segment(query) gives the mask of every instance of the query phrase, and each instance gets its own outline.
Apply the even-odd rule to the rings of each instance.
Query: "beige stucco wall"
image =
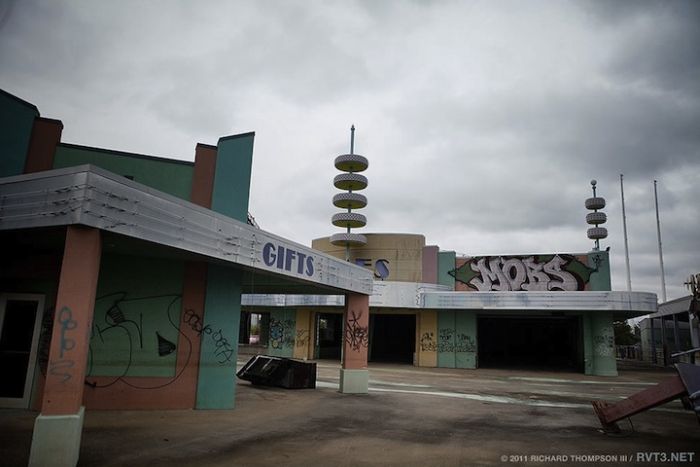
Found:
[[[312,341],[313,343],[312,337],[314,329],[313,322],[313,311],[309,309],[296,309],[295,345],[293,353],[293,358],[302,359],[313,358],[312,352],[313,350]]]
[[[437,350],[438,328],[438,322],[437,311],[433,310],[424,310],[419,313],[418,339],[416,347],[417,355],[417,366],[426,367],[437,367]]]
[[[389,273],[385,280],[391,281],[422,282],[422,255],[425,244],[425,236],[416,234],[362,234],[366,236],[368,243],[364,246],[350,249],[350,261],[355,263],[357,259],[367,260],[366,268],[375,271],[377,260],[385,260]],[[345,248],[331,245],[328,237],[312,240],[312,248],[339,258],[345,259]],[[375,279],[379,280],[379,276],[375,273]]]

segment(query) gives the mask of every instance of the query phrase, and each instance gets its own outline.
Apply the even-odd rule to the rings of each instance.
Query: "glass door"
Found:
[[[43,295],[15,294],[0,294],[0,369],[2,369],[2,378],[0,378],[0,407],[28,408],[29,405],[35,370],[41,320],[44,303]]]

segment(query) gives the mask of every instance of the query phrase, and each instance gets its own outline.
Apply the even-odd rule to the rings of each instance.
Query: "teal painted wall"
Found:
[[[104,254],[102,258],[93,323],[87,374],[94,376],[138,376],[171,377],[176,374],[176,347],[179,335],[177,324],[180,318],[184,268],[182,263],[170,260],[110,254]]]
[[[455,343],[455,311],[451,310],[440,310],[438,313],[438,326],[437,347],[438,351],[437,366],[441,368],[456,368]]]
[[[588,344],[591,348],[590,354],[592,355],[592,374],[600,376],[617,376],[617,371],[614,341],[614,334],[612,316],[612,312],[597,311],[590,314],[590,320],[591,324],[590,328],[591,340]]]
[[[438,283],[442,285],[448,285],[453,291],[455,287],[455,278],[448,272],[455,269],[456,252],[452,251],[440,251],[438,254]]]
[[[609,253],[605,251],[600,251],[598,252],[590,252],[588,255],[588,267],[597,269],[596,272],[591,273],[589,284],[589,290],[596,291],[611,291],[611,279],[610,270]]]
[[[270,312],[269,337],[268,351],[269,355],[289,358],[293,357],[296,331],[296,309],[275,309]]]
[[[212,210],[243,222],[247,221],[254,137],[254,132],[226,137],[220,139],[217,146],[216,170],[212,198]]]
[[[584,365],[584,373],[587,375],[594,375],[593,349],[593,345],[591,325],[591,313],[583,313],[582,317],[583,337]]]
[[[477,368],[477,325],[475,312],[461,310],[457,311],[449,310],[439,310],[438,315],[438,357],[437,361],[438,367],[447,368]]]
[[[39,116],[39,112],[36,107],[0,90],[0,177],[18,175],[24,173],[25,162],[35,118]]]
[[[241,311],[241,284],[240,271],[213,264],[208,267],[206,297],[204,317],[204,330],[202,337],[196,400],[196,409],[229,409],[235,406],[236,363]]]
[[[131,176],[135,181],[185,200],[189,200],[190,196],[193,172],[193,164],[188,162],[170,160],[121,152],[72,145],[60,144],[57,148],[54,160],[54,168],[64,168],[89,163],[123,176]]]

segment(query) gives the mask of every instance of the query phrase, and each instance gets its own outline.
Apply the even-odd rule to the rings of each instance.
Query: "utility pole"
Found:
[[[624,197],[623,174],[620,174],[620,184],[621,196],[622,212],[623,230],[624,244],[626,265],[627,283],[627,291],[631,292],[632,289],[631,282],[630,263],[629,256],[628,237],[626,220],[625,201]]]
[[[663,259],[662,248],[661,234],[659,212],[658,200],[657,187],[657,180],[654,180],[654,190],[655,204],[656,216],[657,230],[658,246],[659,256],[661,275],[661,281],[662,303],[665,303],[667,300],[665,278]]]

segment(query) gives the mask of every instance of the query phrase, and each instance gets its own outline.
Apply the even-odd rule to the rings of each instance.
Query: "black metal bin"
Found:
[[[237,373],[238,378],[249,381],[254,385],[273,386],[291,389],[315,388],[316,380],[316,363],[265,355],[256,355],[249,360]]]

